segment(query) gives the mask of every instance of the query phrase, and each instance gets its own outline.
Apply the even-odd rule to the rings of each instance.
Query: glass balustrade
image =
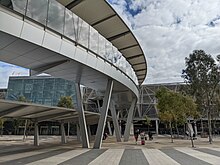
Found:
[[[90,28],[90,32],[89,45],[89,49],[96,53],[97,54],[98,54],[99,48],[99,34],[94,28]]]
[[[65,11],[65,7],[56,1],[54,0],[49,0],[48,14],[47,23],[47,27],[48,27],[62,34],[63,34],[64,28],[64,19]]]
[[[86,48],[97,54],[111,63],[117,67],[130,77],[137,85],[137,78],[133,69],[121,53],[111,43],[86,22],[55,0],[5,0],[0,2],[0,4],[9,8],[36,21],[53,30],[63,35]]]
[[[41,24],[46,25],[47,16],[47,12],[48,0],[28,0],[27,8],[26,12],[26,16],[28,16],[28,17],[33,19],[34,20],[41,23]]]
[[[10,8],[24,15],[25,15],[26,11],[27,4],[27,0],[4,0],[7,2],[8,7],[10,4],[10,7],[8,8]],[[4,1],[3,2],[4,4]]]
[[[76,17],[74,17],[73,13],[69,10],[65,10],[65,21],[64,32],[64,36],[68,36],[71,39],[75,41],[76,41],[77,31],[76,27],[74,25],[78,22],[78,18]]]

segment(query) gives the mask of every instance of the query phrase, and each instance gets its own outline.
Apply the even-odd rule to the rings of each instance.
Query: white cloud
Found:
[[[148,63],[148,74],[145,83],[151,83],[172,82],[183,81],[181,77],[181,73],[185,66],[185,59],[194,49],[203,49],[208,53],[214,55],[220,54],[220,48],[219,44],[220,38],[220,12],[219,8],[220,4],[220,0],[211,0],[207,1],[203,0],[180,0],[176,1],[172,0],[140,0],[128,1],[130,6],[126,6],[126,0],[118,0],[120,1],[111,0],[114,2],[113,6],[122,17],[130,26],[140,42],[146,55]],[[130,11],[137,11],[136,15]]]
[[[30,73],[29,72],[28,70],[14,65],[8,64],[1,62],[0,63],[0,78],[1,76],[0,83],[0,88],[7,88],[8,84],[8,80],[9,76],[26,76]]]

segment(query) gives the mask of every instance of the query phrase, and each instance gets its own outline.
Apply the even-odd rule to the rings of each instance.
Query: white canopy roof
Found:
[[[39,122],[44,121],[70,121],[77,124],[79,116],[78,113],[75,109],[62,108],[62,107],[47,106],[38,104],[22,102],[15,101],[3,100],[0,99],[0,117],[7,118],[14,118],[29,119],[39,121]],[[85,115],[86,117],[87,123],[91,124],[95,124],[99,122],[98,121],[100,114],[98,113],[91,112],[85,111]]]
[[[67,8],[74,12],[76,14],[88,23],[93,27],[102,35],[112,43],[123,55],[132,66],[137,76],[140,85],[145,79],[147,72],[147,65],[145,56],[141,47],[137,40],[132,32],[113,8],[104,0],[57,0]]]

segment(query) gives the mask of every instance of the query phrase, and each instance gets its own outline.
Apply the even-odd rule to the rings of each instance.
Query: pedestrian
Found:
[[[145,132],[144,131],[140,133],[141,141],[141,145],[145,145]]]
[[[107,140],[106,139],[108,136],[107,132],[106,134],[105,132],[103,135],[103,140]]]
[[[149,140],[153,140],[153,133],[152,135],[151,131],[148,132]]]
[[[134,133],[135,140],[136,144],[137,144],[139,133],[139,129],[137,129]]]

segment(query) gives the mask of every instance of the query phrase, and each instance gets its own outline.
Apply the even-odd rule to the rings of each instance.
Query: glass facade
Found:
[[[76,107],[75,83],[71,81],[66,80],[59,78],[47,77],[43,76],[41,77],[11,77],[9,78],[8,89],[6,97],[6,99],[11,100],[15,100],[16,102],[20,96],[24,96],[27,100],[33,103],[42,104],[52,106],[57,106],[58,103],[61,96],[71,96],[73,101],[74,107]]]
[[[117,48],[113,46],[111,42],[110,42],[100,34],[92,27],[87,23],[71,11],[66,8],[55,0],[3,0],[5,1],[0,1],[0,5],[3,5],[18,12],[23,15],[24,15],[61,34],[79,44],[90,50],[111,63],[116,67],[117,67],[122,71],[129,77],[137,84],[138,83],[137,78],[133,69],[126,59],[120,57],[123,57],[121,53],[117,49]]]

